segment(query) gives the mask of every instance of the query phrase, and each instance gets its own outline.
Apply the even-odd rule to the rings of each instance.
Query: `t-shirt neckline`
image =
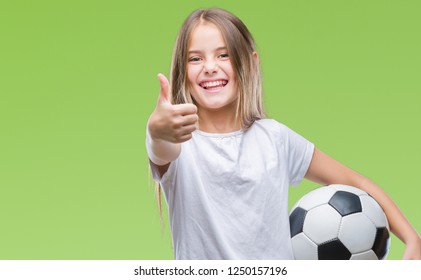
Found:
[[[198,130],[195,130],[194,133],[207,137],[223,138],[228,137],[236,136],[242,134],[243,134],[244,130],[242,129],[239,130],[231,132],[223,133],[214,133],[206,132]]]

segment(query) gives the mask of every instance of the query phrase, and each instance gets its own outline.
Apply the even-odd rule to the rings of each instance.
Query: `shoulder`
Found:
[[[273,119],[263,119],[257,121],[252,125],[251,130],[260,131],[255,134],[263,134],[267,135],[271,138],[276,140],[277,142],[286,143],[302,143],[308,141],[305,137],[293,130],[288,126]]]
[[[261,120],[254,121],[256,122],[252,125],[252,129],[254,129],[263,130],[276,135],[279,136],[284,136],[289,133],[291,129],[285,125],[273,119],[261,119]]]

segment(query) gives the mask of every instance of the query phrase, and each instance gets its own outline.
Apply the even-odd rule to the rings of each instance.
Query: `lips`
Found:
[[[207,90],[217,89],[219,88],[223,88],[228,82],[228,80],[222,79],[218,80],[215,80],[203,81],[200,83],[199,84],[201,87]]]

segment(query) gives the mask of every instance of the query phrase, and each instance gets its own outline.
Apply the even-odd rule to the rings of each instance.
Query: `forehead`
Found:
[[[188,46],[189,50],[194,49],[209,49],[217,45],[219,47],[226,45],[222,34],[218,27],[215,24],[207,22],[202,22],[197,26],[193,29],[190,35],[189,44]]]

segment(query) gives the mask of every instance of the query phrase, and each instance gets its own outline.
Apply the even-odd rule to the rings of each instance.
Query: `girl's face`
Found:
[[[201,23],[192,32],[188,48],[187,77],[192,96],[196,103],[199,109],[212,110],[216,110],[227,109],[231,112],[235,112],[235,108],[238,95],[235,74],[229,58],[225,42],[219,29],[213,23]]]

